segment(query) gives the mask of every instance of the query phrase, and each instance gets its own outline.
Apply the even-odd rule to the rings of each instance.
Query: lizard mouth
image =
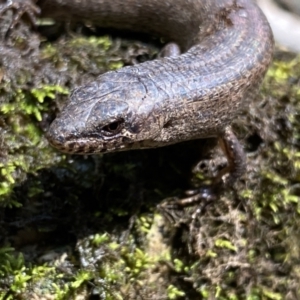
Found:
[[[133,140],[128,137],[121,135],[117,137],[104,137],[100,135],[96,134],[92,134],[81,136],[78,131],[73,128],[69,128],[65,121],[64,123],[54,120],[46,134],[46,136],[50,144],[57,149],[63,152],[71,154],[78,154],[85,155],[97,153],[101,153],[121,151],[132,148],[134,143]]]
[[[90,139],[71,140],[65,141],[64,139],[63,143],[59,138],[53,139],[48,138],[49,143],[54,147],[59,150],[66,153],[73,154],[78,154],[85,155],[97,153],[104,153],[108,151],[106,143],[100,142],[98,141],[100,140]]]
[[[67,130],[68,127],[65,122],[59,122],[56,120],[54,120],[46,134],[49,143],[55,148],[63,152],[71,154],[80,154],[84,155],[96,153],[102,153],[106,152],[106,146],[104,142],[94,137],[83,138],[76,134],[76,130],[70,130],[70,128]]]
[[[126,144],[120,144],[116,142],[108,142],[98,139],[94,137],[88,137],[82,138],[70,137],[69,136],[67,140],[66,137],[62,135],[51,134],[51,130],[50,129],[46,136],[50,144],[55,148],[65,153],[86,155],[100,153],[112,152],[126,150]]]

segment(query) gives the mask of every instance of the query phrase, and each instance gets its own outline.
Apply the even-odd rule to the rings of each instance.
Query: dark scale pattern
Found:
[[[254,1],[247,0],[79,0],[40,0],[36,3],[40,6],[43,15],[59,19],[86,20],[91,21],[99,25],[152,33],[177,43],[185,53],[174,57],[168,57],[100,75],[97,80],[89,85],[78,88],[74,91],[64,109],[52,124],[48,133],[48,139],[52,145],[65,152],[83,154],[108,152],[144,148],[158,147],[187,140],[216,136],[220,137],[225,143],[229,143],[229,125],[239,112],[254,96],[272,59],[273,49],[273,37],[266,19]],[[232,164],[239,159],[228,157]]]

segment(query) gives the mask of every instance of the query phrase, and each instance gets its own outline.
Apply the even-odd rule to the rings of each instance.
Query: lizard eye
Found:
[[[119,133],[124,126],[124,121],[125,120],[122,119],[114,121],[103,127],[102,128],[101,130],[104,135],[111,136],[116,134]]]

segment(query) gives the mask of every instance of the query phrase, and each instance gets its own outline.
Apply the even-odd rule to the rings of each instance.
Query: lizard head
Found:
[[[147,101],[147,93],[143,84],[139,81],[137,77],[129,73],[116,71],[109,72],[101,76],[94,82],[74,90],[62,111],[52,123],[47,134],[47,138],[52,145],[62,151],[67,153],[86,154],[112,152],[140,148],[148,148],[152,146],[151,141],[160,130],[160,120],[156,118],[153,109],[155,105],[152,101]]]

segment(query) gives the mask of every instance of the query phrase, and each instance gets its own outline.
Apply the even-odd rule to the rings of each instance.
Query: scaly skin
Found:
[[[168,40],[178,43],[184,54],[174,57],[167,57],[103,74],[90,84],[74,90],[61,113],[53,122],[47,135],[50,143],[61,151],[79,154],[101,153],[125,150],[158,147],[193,139],[217,136],[223,141],[223,148],[229,160],[229,166],[225,171],[232,174],[232,179],[237,177],[245,170],[245,158],[241,147],[230,129],[231,122],[255,95],[272,58],[273,48],[273,40],[271,31],[265,17],[254,1],[247,0],[88,0],[40,0],[36,3],[41,9],[42,15],[64,20],[87,20],[104,27],[112,27],[147,32],[164,37]]]
[[[103,26],[111,26],[149,32],[164,36],[168,39],[177,42],[185,53],[177,57],[165,58],[103,74],[95,81],[86,86],[74,90],[62,112],[51,125],[48,135],[49,142],[62,151],[81,154],[157,147],[188,140],[223,135],[224,131],[246,103],[248,99],[254,96],[272,57],[273,41],[269,26],[264,16],[254,2],[246,0],[229,1],[211,0],[170,1],[152,0],[116,0],[112,1],[88,0],[75,1],[69,0],[45,0],[38,2],[44,14],[58,18],[69,17],[75,19],[89,20]]]

